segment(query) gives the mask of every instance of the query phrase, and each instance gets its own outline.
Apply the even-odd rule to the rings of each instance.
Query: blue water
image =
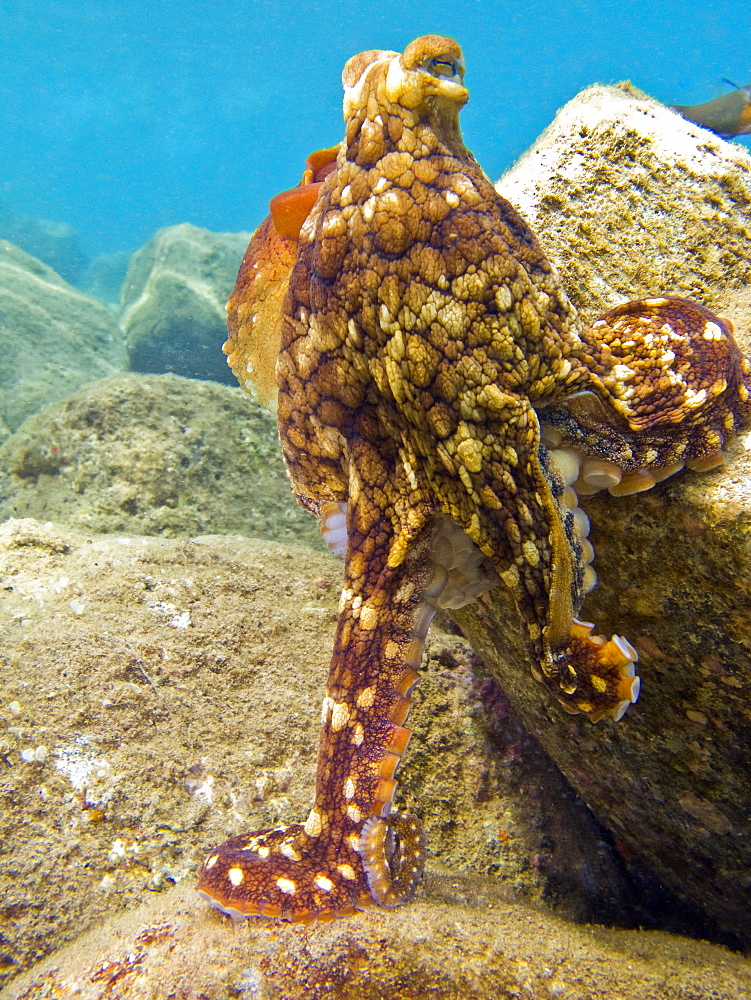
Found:
[[[464,47],[471,100],[462,117],[466,142],[492,177],[498,176],[549,123],[558,107],[589,83],[627,79],[667,103],[698,103],[727,91],[722,76],[746,85],[751,79],[748,20],[739,3],[684,0],[646,4],[638,0],[563,3],[403,0],[375,3],[320,0],[316,3],[212,0],[97,2],[93,0],[3,0],[0,19],[0,195],[15,211],[66,222],[77,228],[87,256],[138,248],[158,227],[186,221],[212,229],[236,231],[256,226],[272,194],[297,182],[307,152],[337,142],[342,131],[340,73],[346,58],[367,48],[402,49],[412,38],[428,32],[454,35]]]

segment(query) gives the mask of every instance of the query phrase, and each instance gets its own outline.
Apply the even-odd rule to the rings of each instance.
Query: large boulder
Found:
[[[112,314],[103,304],[88,297],[71,286],[49,267],[10,243],[0,240],[0,421],[14,431],[27,416],[47,404],[62,398],[83,384],[127,368],[127,355],[122,335]]]
[[[751,715],[745,694],[751,687],[751,439],[747,432],[730,446],[725,467],[702,475],[684,472],[646,493],[619,499],[594,497],[581,502],[591,517],[599,585],[586,600],[582,615],[596,623],[598,632],[624,634],[640,650],[641,697],[622,722],[597,725],[566,715],[530,675],[527,647],[509,595],[499,588],[477,606],[457,612],[455,617],[501,683],[514,708],[598,816],[631,853],[656,869],[665,882],[751,946],[751,842],[747,834],[751,805]],[[589,317],[626,298],[665,293],[696,294],[734,319],[741,349],[751,355],[749,296],[739,285],[751,279],[751,156],[743,149],[702,130],[627,87],[592,87],[563,108],[541,138],[497,186],[531,222],[572,297]]]
[[[126,337],[133,370],[148,373],[172,372],[184,376],[236,384],[221,349],[227,335],[225,304],[234,285],[239,267],[250,237],[248,233],[214,233],[186,223],[159,230],[131,259],[121,294],[120,323]]]
[[[685,119],[628,84],[589,87],[562,108],[542,135],[496,184],[497,190],[520,211],[540,240],[550,260],[558,266],[569,296],[588,320],[625,299],[648,295],[672,294],[698,298],[711,308],[724,307],[728,297],[751,283],[751,156],[746,148],[724,140]]]
[[[508,593],[495,590],[487,600],[453,614],[498,681],[514,710],[628,854],[655,870],[665,883],[751,947],[751,846],[747,837],[751,805],[751,718],[745,693],[751,685],[751,443],[750,435],[730,449],[727,466],[719,472],[685,475],[645,495],[616,499],[595,497],[581,503],[590,517],[599,583],[586,600],[582,613],[603,635],[623,634],[638,648],[642,690],[639,701],[618,725],[605,720],[594,727],[583,718],[567,716],[530,675],[528,648]]]
[[[248,536],[295,540],[322,547],[316,521],[294,501],[282,460],[275,418],[244,398],[240,389],[186,379],[175,375],[149,376],[127,373],[94,383],[30,417],[0,449],[0,517],[27,516],[63,522],[86,530],[184,536],[206,532],[238,533]]]

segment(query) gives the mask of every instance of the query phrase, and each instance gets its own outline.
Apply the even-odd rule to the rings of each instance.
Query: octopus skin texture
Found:
[[[751,369],[736,347],[730,325],[695,302],[667,297],[624,303],[587,328],[582,324],[531,230],[510,204],[500,197],[461,140],[458,115],[467,98],[461,49],[453,39],[426,35],[402,52],[370,51],[353,57],[343,69],[345,137],[339,146],[312,156],[300,185],[278,199],[251,242],[228,306],[230,335],[224,350],[242,385],[268,406],[277,403],[280,436],[292,487],[301,503],[318,516],[329,548],[344,558],[344,586],[323,710],[315,799],[305,823],[237,836],[209,853],[197,887],[217,908],[234,917],[261,915],[304,921],[333,918],[373,903],[393,907],[411,898],[427,853],[418,817],[391,814],[398,765],[410,739],[406,720],[428,626],[437,609],[461,607],[496,586],[510,587],[527,631],[532,671],[568,712],[619,719],[639,694],[635,650],[620,636],[606,640],[577,618],[585,593],[595,582],[587,519],[576,496],[605,488],[617,495],[645,489],[684,466],[704,470],[722,462],[722,447],[750,412]]]

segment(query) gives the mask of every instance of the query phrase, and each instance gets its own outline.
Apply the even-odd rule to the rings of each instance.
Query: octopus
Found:
[[[392,812],[397,771],[411,736],[406,722],[428,628],[437,610],[461,607],[500,585],[511,589],[528,638],[531,671],[567,712],[618,720],[639,695],[635,649],[620,635],[607,639],[578,617],[585,594],[596,583],[587,519],[577,496],[606,489],[616,496],[642,491],[683,468],[704,471],[722,463],[724,446],[750,412],[751,368],[735,344],[730,324],[693,301],[664,296],[623,303],[590,325],[582,323],[526,221],[497,192],[461,139],[459,112],[468,99],[461,48],[452,38],[431,35],[414,40],[402,53],[369,50],[350,59],[343,70],[345,135],[340,145],[311,155],[300,185],[271,201],[271,213],[251,240],[228,309],[230,334],[224,350],[241,384],[262,403],[277,407],[280,438],[292,488],[300,503],[318,517],[328,548],[344,559],[344,581],[323,709],[314,804],[304,822],[236,836],[210,852],[203,865],[197,890],[233,919],[257,915],[306,922],[342,916],[369,905],[395,907],[411,899],[426,862],[425,838],[417,815]]]

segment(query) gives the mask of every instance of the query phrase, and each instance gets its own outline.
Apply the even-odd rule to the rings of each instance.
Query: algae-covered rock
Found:
[[[746,694],[751,686],[751,439],[747,431],[729,447],[726,467],[704,475],[684,472],[648,492],[625,498],[595,497],[581,500],[591,517],[599,585],[585,602],[582,617],[596,622],[597,632],[624,634],[641,652],[642,697],[620,724],[591,724],[566,715],[530,677],[526,645],[508,595],[499,588],[485,603],[455,615],[522,718],[606,826],[673,888],[751,946],[751,844],[747,836],[751,802],[751,715]],[[629,87],[590,87],[563,108],[539,140],[501,180],[497,187],[528,219],[575,302],[589,318],[623,299],[665,293],[695,296],[732,318],[742,351],[751,356],[751,298],[743,286],[751,277],[751,158],[747,151],[697,127]]]
[[[198,866],[212,846],[239,832],[300,820],[312,797],[322,695],[333,638],[342,571],[337,559],[302,547],[231,537],[184,539],[86,535],[24,518],[0,525],[0,890],[4,915],[0,975],[10,977],[113,913],[183,879],[193,885]],[[424,811],[430,847],[429,869],[453,880],[461,873],[481,873],[485,883],[503,884],[521,900],[554,902],[558,913],[583,919],[599,916],[631,925],[644,919],[612,845],[515,718],[491,681],[476,677],[469,647],[454,635],[434,636],[409,721],[414,731],[399,803]],[[207,903],[189,903],[197,927],[216,924]],[[450,889],[453,898],[476,890]]]
[[[173,372],[184,376],[236,384],[221,349],[226,337],[226,301],[233,287],[250,233],[215,233],[186,224],[160,229],[131,259],[121,295],[120,322],[126,337],[133,370],[147,373]]]
[[[3,917],[0,977],[12,975],[110,913],[187,876],[192,877],[204,853],[236,822],[262,823],[304,808],[310,794],[319,714],[317,689],[323,679],[339,582],[329,555],[234,537],[203,541],[84,535],[26,519],[0,525],[0,911]]]
[[[751,155],[747,149],[722,139],[692,123],[627,84],[616,86],[591,86],[560,109],[553,122],[495,186],[520,211],[538,237],[548,257],[557,265],[569,296],[589,320],[619,302],[642,295],[671,294],[697,298],[713,309],[724,304],[728,295],[751,283]]]
[[[83,384],[127,368],[127,356],[122,335],[111,312],[102,304],[77,291],[49,267],[10,243],[0,240],[0,418],[14,431],[27,416],[47,404],[61,399]]]
[[[100,532],[113,531],[177,536],[208,532],[238,533],[254,537],[293,539],[322,547],[315,520],[298,506],[293,498],[283,464],[274,417],[244,398],[240,390],[172,375],[146,376],[128,373],[95,383],[30,417],[0,449],[0,517],[30,516]]]

